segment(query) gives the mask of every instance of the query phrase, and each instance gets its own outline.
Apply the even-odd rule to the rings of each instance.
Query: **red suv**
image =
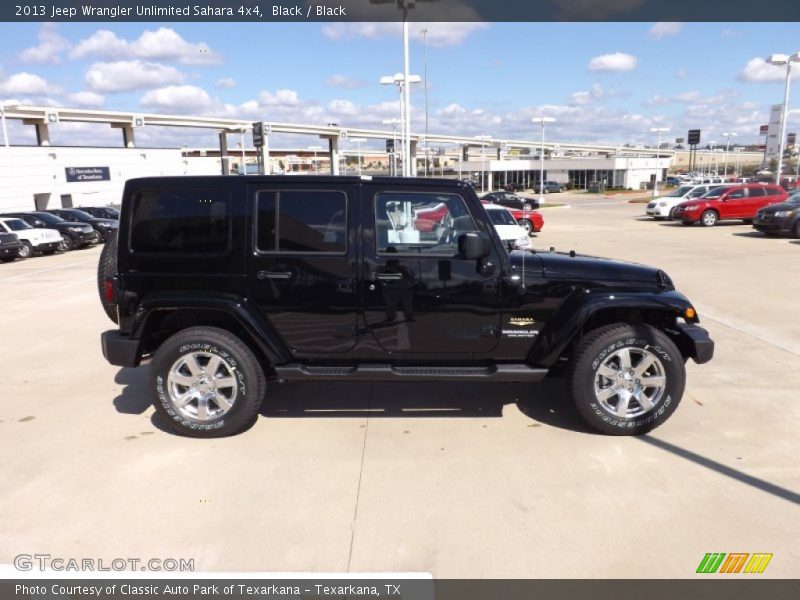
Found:
[[[782,202],[788,197],[786,190],[776,185],[755,184],[721,187],[712,189],[703,196],[680,204],[675,210],[674,219],[682,221],[684,225],[691,225],[698,222],[707,227],[716,225],[719,220],[740,219],[751,224],[759,208]]]

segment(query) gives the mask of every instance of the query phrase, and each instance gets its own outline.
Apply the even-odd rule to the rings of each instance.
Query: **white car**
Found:
[[[722,184],[684,185],[678,187],[668,194],[664,196],[658,197],[649,202],[646,207],[646,215],[654,217],[656,220],[672,218],[674,209],[682,202],[703,196],[707,192],[714,188],[733,185],[729,183]]]
[[[47,254],[53,254],[58,249],[62,242],[62,236],[57,230],[46,228],[33,228],[21,219],[17,218],[0,218],[0,232],[7,233],[15,233],[23,244],[23,248],[19,252],[19,258],[28,258],[36,252]]]
[[[498,233],[500,238],[509,250],[530,248],[531,244],[528,232],[517,223],[512,214],[507,208],[499,205],[488,204],[484,206],[490,219]]]

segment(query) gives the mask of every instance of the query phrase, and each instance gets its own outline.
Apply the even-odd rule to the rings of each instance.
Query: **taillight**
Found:
[[[106,303],[111,304],[117,303],[116,302],[115,283],[113,278],[106,278],[104,281],[104,294]]]

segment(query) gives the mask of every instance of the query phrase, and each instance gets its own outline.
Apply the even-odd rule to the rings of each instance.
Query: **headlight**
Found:
[[[104,230],[108,228],[108,225],[105,223],[99,222],[94,225],[99,229]]]
[[[80,226],[70,226],[72,227],[68,227],[68,230],[75,233],[79,233],[84,231],[84,228]]]
[[[667,205],[667,203],[665,202],[659,202],[658,205],[658,207],[666,207]]]
[[[773,215],[777,218],[782,218],[790,216],[793,211],[787,211],[778,211]]]

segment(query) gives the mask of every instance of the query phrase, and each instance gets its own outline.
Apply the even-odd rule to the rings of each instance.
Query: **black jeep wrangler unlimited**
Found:
[[[201,437],[229,435],[247,428],[258,415],[268,381],[319,380],[451,381],[455,380],[537,382],[556,369],[565,372],[578,411],[593,428],[609,434],[641,434],[664,422],[675,410],[684,392],[686,359],[707,363],[713,356],[713,343],[698,323],[696,311],[662,270],[639,265],[565,253],[505,250],[472,187],[459,181],[391,178],[222,176],[136,179],[126,182],[118,238],[112,237],[102,253],[97,280],[104,308],[120,328],[102,334],[103,354],[111,364],[131,368],[149,359],[153,405],[176,432]]]

